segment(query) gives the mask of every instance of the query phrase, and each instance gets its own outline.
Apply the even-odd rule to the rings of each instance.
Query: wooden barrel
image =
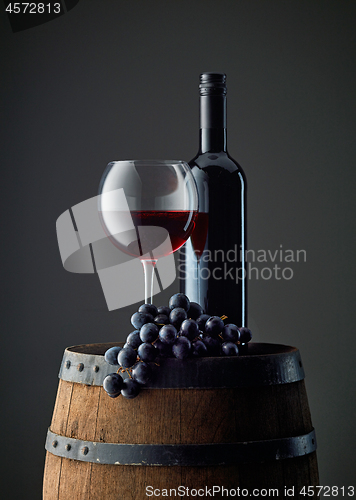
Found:
[[[47,435],[43,495],[43,500],[102,500],[139,500],[151,497],[222,498],[235,496],[306,498],[298,492],[305,487],[318,485],[318,474],[315,433],[312,425],[304,382],[304,373],[299,352],[296,348],[273,344],[251,343],[246,354],[238,357],[201,358],[184,360],[170,359],[162,360],[150,387],[144,388],[136,399],[110,398],[102,388],[102,380],[114,368],[105,362],[103,355],[108,348],[115,344],[98,344],[74,346],[65,350],[59,376],[60,380],[52,421]]]

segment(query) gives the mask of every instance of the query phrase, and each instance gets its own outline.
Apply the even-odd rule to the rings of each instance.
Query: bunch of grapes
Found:
[[[178,293],[169,298],[169,306],[156,307],[152,304],[144,304],[139,307],[138,311],[132,315],[131,322],[135,330],[129,334],[123,347],[114,346],[105,352],[105,361],[111,365],[119,365],[117,372],[107,375],[103,382],[104,389],[110,397],[115,398],[121,394],[126,398],[134,398],[139,394],[141,386],[148,384],[152,380],[154,364],[159,364],[159,358],[174,357],[182,360],[188,357],[217,356],[237,356],[247,348],[247,344],[252,338],[251,331],[247,328],[225,323],[226,316],[219,317],[205,314],[200,305],[194,302],[190,302],[186,294]],[[128,376],[123,378],[125,371]]]

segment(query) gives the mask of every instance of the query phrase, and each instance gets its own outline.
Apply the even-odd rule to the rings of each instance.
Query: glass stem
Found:
[[[144,272],[145,292],[145,303],[152,304],[153,302],[153,295],[154,281],[155,267],[157,260],[155,259],[145,259],[141,260],[143,267]]]

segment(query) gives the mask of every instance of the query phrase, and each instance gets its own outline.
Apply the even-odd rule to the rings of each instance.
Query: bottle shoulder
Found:
[[[224,170],[231,173],[238,172],[245,178],[244,172],[242,168],[237,161],[232,158],[227,152],[208,152],[204,153],[198,153],[189,163],[190,168],[198,167],[205,171],[210,171],[214,168]]]

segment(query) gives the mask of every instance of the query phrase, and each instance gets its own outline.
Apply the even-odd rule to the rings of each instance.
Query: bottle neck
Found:
[[[211,152],[226,152],[226,101],[226,95],[200,95],[200,153]]]
[[[227,132],[226,128],[216,129],[206,129],[201,128],[200,131],[200,153],[212,152],[213,153],[223,152],[227,152]]]

